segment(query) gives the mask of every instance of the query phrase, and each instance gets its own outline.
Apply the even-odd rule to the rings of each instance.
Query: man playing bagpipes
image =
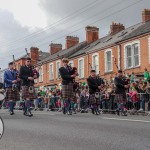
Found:
[[[19,90],[18,86],[17,88],[17,83],[21,82],[20,81],[20,78],[17,77],[18,71],[14,69],[14,64],[12,61],[10,64],[9,62],[9,66],[8,68],[5,72],[4,75],[4,79],[6,91],[6,100],[10,101],[9,102],[9,105],[10,115],[13,115],[14,114],[14,110],[15,102],[16,101],[20,99]]]
[[[74,96],[73,85],[74,85],[74,81],[75,77],[79,74],[78,73],[73,71],[71,67],[69,66],[68,65],[69,60],[67,58],[63,58],[62,63],[63,61],[63,67],[59,68],[59,72],[62,79],[62,99],[63,97],[65,101],[63,111],[64,114],[72,115],[71,108],[71,102]]]
[[[26,58],[26,61],[24,66],[21,66],[20,71],[20,76],[19,74],[21,81],[22,79],[22,86],[21,84],[22,88],[21,87],[22,91],[22,99],[25,100],[24,113],[25,116],[29,116],[30,117],[34,115],[31,112],[30,106],[31,100],[35,99],[36,97],[34,86],[34,79],[37,79],[39,76],[39,72],[38,74],[39,69],[40,69],[39,67],[37,71],[35,68],[34,70],[34,68],[31,64],[31,58],[27,57],[29,58]]]
[[[90,72],[90,76],[87,78],[87,82],[89,87],[89,104],[91,105],[92,113],[97,115],[100,114],[98,107],[98,106],[100,103],[100,92],[102,89],[104,85],[104,84],[103,80],[99,77],[96,76],[96,72],[95,70],[91,70]]]
[[[126,91],[129,87],[128,81],[129,83],[129,81],[124,79],[123,76],[122,70],[118,70],[118,75],[119,76],[115,77],[114,84],[115,82],[115,88],[116,86],[115,91],[115,101],[117,102],[118,108],[116,111],[117,111],[117,115],[120,115],[120,112],[125,115],[127,114],[126,111],[125,105],[127,101],[126,95]]]

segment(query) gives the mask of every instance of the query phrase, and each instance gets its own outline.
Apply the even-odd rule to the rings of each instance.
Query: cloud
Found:
[[[31,28],[40,27],[45,27],[47,25],[46,22],[46,18],[43,11],[40,9],[39,5],[38,0],[21,0],[4,0],[6,1],[0,0],[1,5],[0,6],[1,9],[6,10],[13,14],[15,20],[16,20],[22,24],[22,26],[26,26]]]
[[[123,23],[127,27],[131,26],[140,22],[141,22],[141,13],[144,8],[148,8],[150,5],[150,0],[144,0],[139,3],[113,15],[112,16],[113,12],[117,11],[124,8],[133,3],[137,2],[139,0],[112,0],[114,1],[106,0],[57,0],[21,0],[0,0],[0,18],[1,22],[0,27],[0,42],[1,46],[0,51],[0,67],[5,67],[8,62],[12,59],[12,54],[15,54],[16,58],[24,54],[25,53],[24,48],[27,47],[28,49],[32,46],[38,46],[41,50],[45,51],[49,51],[49,45],[51,41],[64,44],[66,35],[75,35],[79,37],[81,42],[85,40],[85,31],[84,27],[87,25],[94,25],[100,28],[100,37],[104,36],[109,33],[110,24],[113,22],[111,21]]]

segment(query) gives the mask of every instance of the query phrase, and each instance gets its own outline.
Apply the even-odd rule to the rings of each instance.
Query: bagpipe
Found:
[[[31,76],[35,79],[37,79],[39,77],[39,73],[37,69],[33,66],[31,66],[32,72]],[[29,89],[29,93],[34,93],[35,91],[34,86],[34,82],[32,81],[30,81]]]
[[[125,85],[129,85],[130,83],[130,79],[128,78],[123,78],[123,79],[125,83]]]
[[[34,77],[32,78],[37,79],[39,76],[39,72],[40,66],[37,70],[34,66],[31,66],[31,71],[32,69],[31,73],[31,77]],[[29,89],[29,93],[34,93],[35,91],[34,86],[34,82],[32,81],[30,81]],[[30,57],[27,51],[27,48],[25,48],[26,53],[28,57]]]
[[[75,67],[71,67],[69,64],[68,68],[70,72],[71,75],[74,75],[74,73],[77,77],[79,75],[77,71],[77,68]],[[76,79],[74,77],[73,82],[73,89],[74,91],[78,91],[80,88],[80,84],[74,80]]]

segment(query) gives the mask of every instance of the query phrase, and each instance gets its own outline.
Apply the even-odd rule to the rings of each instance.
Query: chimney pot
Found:
[[[73,46],[74,46],[79,43],[79,38],[74,36],[66,36],[66,49],[68,49]]]
[[[94,26],[86,26],[85,31],[86,29],[86,38],[87,44],[89,44],[99,39],[99,28],[98,28]]]
[[[125,29],[124,25],[120,23],[116,23],[112,22],[112,25],[110,27],[110,35],[113,35]]]
[[[142,22],[144,23],[150,21],[150,9],[144,9],[142,12]]]
[[[38,63],[37,62],[39,58],[39,48],[35,47],[31,47],[30,50],[30,55],[32,62],[32,64]]]
[[[62,50],[62,44],[52,43],[48,46],[50,46],[50,55],[52,55]]]

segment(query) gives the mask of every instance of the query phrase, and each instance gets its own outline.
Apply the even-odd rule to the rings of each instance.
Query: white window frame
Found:
[[[141,63],[141,54],[140,45],[140,41],[138,40],[136,41],[135,41],[128,43],[124,45],[124,65],[125,69],[130,69],[140,67]],[[133,60],[134,56],[133,51],[133,46],[134,44],[138,44],[139,48],[139,53],[138,51],[139,55],[139,65],[135,66],[134,63],[134,58]],[[127,57],[126,48],[127,46],[131,46],[131,51],[132,59],[132,63],[131,67],[127,67]]]
[[[72,64],[73,64],[71,67],[74,67],[74,63],[73,61],[69,61],[68,65],[69,63],[69,65]]]
[[[150,65],[150,36],[148,39],[148,53],[149,63]]]
[[[99,74],[99,53],[94,53],[92,56],[92,67],[96,72],[96,74]],[[94,57],[97,56],[98,58],[98,70],[95,69],[94,62]]]
[[[56,62],[56,79],[60,78],[59,77],[59,69],[61,66],[61,61],[59,60],[57,61]],[[60,65],[57,69],[57,63],[60,63]]]
[[[41,66],[41,67],[39,71],[39,72],[40,74],[40,71],[41,69],[41,72],[42,70],[41,75],[39,74],[40,75],[39,77],[39,82],[43,82],[43,66]]]
[[[83,69],[82,67],[83,72],[83,76],[82,76],[79,74],[78,78],[80,79],[84,78],[84,58],[79,58],[78,61],[78,74],[79,72],[79,68],[80,70],[79,65],[79,63],[82,59],[83,61]]]
[[[104,52],[105,54],[104,53],[105,57],[105,72],[107,73],[108,72],[112,72],[113,70],[113,66],[112,53],[112,49],[108,49]],[[112,69],[108,70],[107,58],[106,54],[107,56],[107,52],[111,52],[111,68]]]
[[[121,58],[120,60],[121,56],[121,49],[119,45],[117,46],[118,56],[118,67],[119,71],[121,67],[121,61],[120,63]]]
[[[54,80],[54,67],[54,63],[50,63],[49,66],[49,80]],[[52,71],[53,77],[52,75],[53,78],[51,78],[51,69],[50,71],[51,67],[51,64],[52,66]]]

